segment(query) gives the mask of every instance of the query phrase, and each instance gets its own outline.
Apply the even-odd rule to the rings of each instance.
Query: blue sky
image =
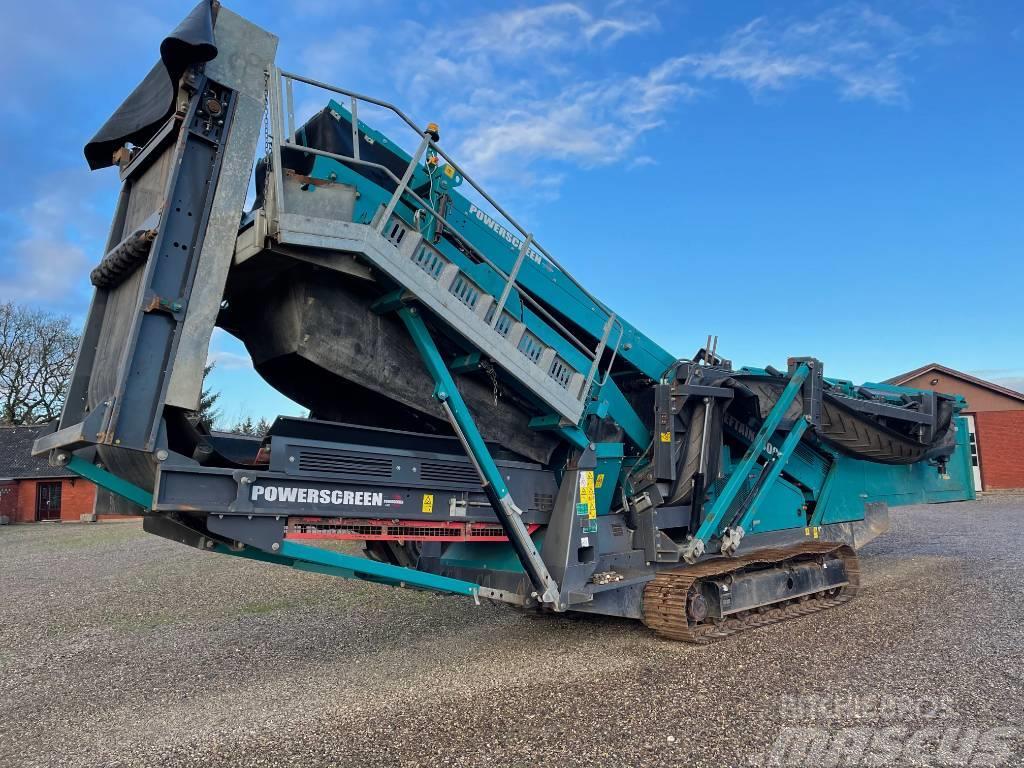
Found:
[[[863,3],[573,2],[527,3],[280,0],[228,5],[281,36],[280,66],[397,102],[419,122],[438,121],[444,145],[590,289],[674,354],[690,356],[710,332],[720,336],[720,351],[740,364],[783,364],[788,355],[817,355],[831,375],[875,381],[934,360],[1024,390],[1024,141],[1024,16],[1018,3],[892,2]],[[81,146],[151,66],[160,40],[191,7],[192,2],[78,3],[53,0],[42,24],[32,3],[9,6],[0,35],[0,67],[7,77],[0,112],[0,299],[28,302],[82,318],[89,300],[88,270],[99,259],[118,185],[114,171],[87,172]],[[259,381],[239,343],[219,332],[211,347],[227,419],[300,411]]]

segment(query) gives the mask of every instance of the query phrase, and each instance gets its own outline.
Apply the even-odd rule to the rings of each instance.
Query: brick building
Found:
[[[988,491],[1014,489],[1024,489],[1024,394],[944,366],[932,363],[888,380],[890,384],[962,395],[969,404],[965,413],[971,426],[974,452],[975,484],[978,489]]]
[[[51,467],[45,457],[32,457],[31,447],[42,426],[2,426],[0,430],[0,516],[11,522],[60,521],[80,521],[82,515],[93,515],[97,487],[91,483],[59,467]]]

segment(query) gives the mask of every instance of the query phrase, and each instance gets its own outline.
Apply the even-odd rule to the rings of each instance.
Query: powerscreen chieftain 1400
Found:
[[[794,356],[781,368],[736,367],[718,355],[711,340],[690,359],[665,350],[591,294],[442,149],[437,125],[419,126],[391,104],[278,69],[275,37],[219,5],[203,1],[162,43],[159,62],[84,149],[91,168],[116,166],[123,184],[106,251],[90,276],[96,290],[62,419],[34,449],[146,510],[145,530],[204,550],[345,577],[503,601],[527,610],[580,611],[636,618],[667,637],[699,642],[843,603],[859,589],[857,548],[888,528],[888,505],[973,498],[960,397],[826,377],[820,360]],[[310,419],[282,418],[249,451],[210,432],[196,417],[209,341],[216,326],[242,340],[264,380],[311,411]],[[319,92],[320,106],[304,124],[296,125],[296,88]],[[313,545],[316,539],[361,540],[365,557]],[[410,134],[409,154],[359,116]],[[254,205],[245,204],[254,177]]]

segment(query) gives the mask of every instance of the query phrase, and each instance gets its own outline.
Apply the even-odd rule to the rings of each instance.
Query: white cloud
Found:
[[[696,90],[688,84],[672,80],[673,70],[660,65],[645,74],[621,79],[591,81],[565,87],[562,91],[543,97],[523,101],[501,108],[489,102],[475,115],[476,127],[456,150],[457,156],[483,177],[496,175],[511,163],[527,167],[531,162],[542,159],[565,161],[581,167],[594,167],[620,161],[631,151],[640,137],[660,124],[665,110],[680,100],[694,97]]]
[[[727,81],[741,84],[755,94],[779,91],[812,81],[831,84],[843,100],[867,100],[886,105],[906,104],[910,80],[906,64],[925,47],[949,42],[951,35],[940,26],[915,34],[892,17],[857,3],[842,4],[809,19],[757,18],[723,37],[721,44],[708,50],[684,51],[637,70],[631,59],[612,60],[611,48],[628,37],[653,33],[660,27],[657,17],[628,3],[611,3],[602,12],[578,2],[551,2],[540,6],[488,12],[453,23],[407,23],[393,31],[394,48],[407,50],[382,75],[411,113],[442,119],[442,133],[457,160],[473,175],[492,184],[500,179],[522,188],[565,175],[561,165],[589,168],[627,160],[632,168],[649,162],[635,157],[643,136],[669,120],[673,110]],[[321,70],[338,69],[343,61],[334,61],[339,45],[319,57],[314,47],[310,55]],[[547,184],[546,195],[557,194],[557,185]],[[359,35],[363,45],[371,36]]]
[[[220,370],[253,370],[253,365],[251,359],[248,355],[236,353],[224,350],[210,350],[206,362],[207,366],[213,365]]]
[[[718,51],[683,55],[679,60],[698,80],[730,80],[744,84],[754,93],[782,89],[803,80],[833,81],[843,98],[853,100],[868,99],[885,104],[906,103],[909,78],[904,69],[905,62],[925,46],[944,44],[952,38],[942,27],[935,27],[920,35],[914,34],[891,17],[860,4],[845,4],[822,13],[810,21],[773,22],[763,17],[754,20],[727,36]]]
[[[648,166],[657,165],[657,160],[649,155],[638,155],[631,159],[627,167],[629,169],[633,169]]]
[[[539,51],[562,51],[578,49],[587,44],[610,45],[631,34],[635,34],[657,27],[657,18],[649,14],[633,14],[626,16],[595,16],[578,3],[557,2],[535,7],[490,13],[474,19],[447,33],[448,39],[453,37],[456,48],[503,58],[517,58]]]
[[[207,358],[206,365],[214,365],[218,372],[231,371],[247,371],[254,370],[253,363],[242,342],[229,334],[221,328],[215,328],[212,334]]]
[[[96,192],[107,180],[82,172],[64,172],[57,177],[44,179],[37,198],[16,212],[22,229],[3,262],[5,267],[0,283],[0,298],[21,302],[30,302],[63,311],[82,312],[84,301],[91,291],[87,272],[100,260],[105,226],[102,215],[94,205]]]
[[[130,12],[130,23],[110,23],[111,16],[120,12],[119,8],[101,9],[73,0],[55,0],[46,6],[45,23],[41,23],[40,8],[30,3],[4,3],[3,23],[0,27],[0,71],[4,72],[7,85],[4,98],[0,103],[0,113],[26,121],[39,113],[40,92],[53,92],[56,82],[65,88],[73,83],[77,87],[85,83],[92,87],[124,72],[135,72],[138,81],[143,78],[157,58],[157,44],[179,19],[165,7],[147,8],[135,3]],[[100,105],[112,101],[111,109],[128,93],[116,94],[114,100],[105,88],[95,89],[94,98]]]

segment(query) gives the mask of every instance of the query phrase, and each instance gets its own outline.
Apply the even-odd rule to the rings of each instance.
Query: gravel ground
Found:
[[[352,582],[206,554],[144,534],[137,523],[0,528],[0,766],[250,766],[905,765],[1020,764],[1024,749],[1024,496],[1002,496],[973,502],[893,510],[894,530],[862,551],[865,588],[857,600],[829,612],[766,628],[706,648],[661,641],[638,623],[594,617],[527,617],[503,607]]]

